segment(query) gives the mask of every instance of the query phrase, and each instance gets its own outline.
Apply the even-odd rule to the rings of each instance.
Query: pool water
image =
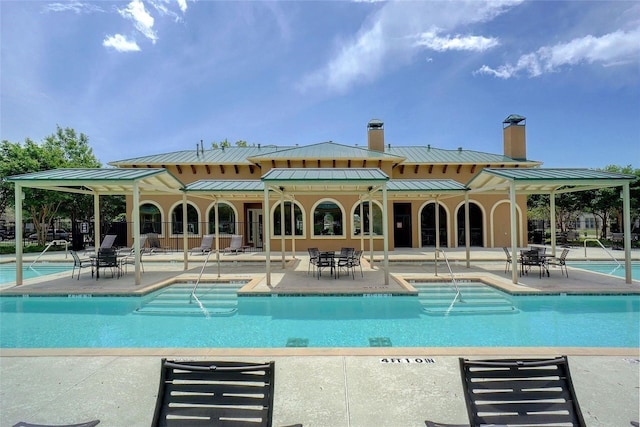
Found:
[[[32,266],[27,265],[23,265],[23,279],[25,280],[37,277],[64,272],[66,271],[71,272],[73,265],[72,263],[68,264],[40,263],[37,263]],[[12,262],[7,264],[0,264],[0,284],[12,282],[16,281],[16,265]]]
[[[395,296],[239,297],[228,287],[213,286],[199,290],[198,298],[189,302],[188,286],[175,285],[144,297],[0,297],[0,347],[5,348],[251,348],[316,347],[628,347],[640,347],[640,296],[511,296],[497,291],[502,302],[512,306],[514,310],[470,310],[433,312],[431,303],[424,303],[424,296]],[[443,305],[451,303],[452,291],[443,288],[437,291],[443,295]],[[463,289],[460,293],[470,302],[469,292]]]
[[[578,268],[586,270],[624,278],[625,276],[625,267],[624,260],[621,260],[619,265],[613,261],[609,262],[592,261],[576,262],[567,263],[567,265],[574,268]],[[640,263],[636,262],[631,262],[631,275],[633,280],[640,280]]]

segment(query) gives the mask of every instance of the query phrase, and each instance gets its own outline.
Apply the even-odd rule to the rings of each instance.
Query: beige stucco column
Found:
[[[15,231],[16,253],[16,285],[22,285],[23,281],[23,247],[24,243],[23,234],[23,218],[22,207],[23,203],[22,200],[23,194],[22,186],[16,182],[14,191],[15,203]]]
[[[263,231],[264,229],[263,243],[265,248],[266,262],[266,276],[267,286],[271,288],[271,276],[270,253],[270,232],[269,195],[269,187],[265,183],[264,192],[263,221]]]
[[[625,281],[628,285],[632,283],[631,264],[631,227],[630,204],[630,185],[628,181],[623,186],[622,192],[623,204],[623,226],[624,240],[625,262]]]
[[[512,283],[517,284],[518,282],[518,263],[519,259],[518,255],[517,238],[517,222],[516,199],[516,185],[515,181],[511,181],[510,186],[509,194],[510,200],[510,211],[511,245],[512,269]]]
[[[141,257],[140,234],[140,195],[138,183],[134,181],[132,188],[132,209],[133,237],[134,243],[133,247],[134,253],[134,267],[135,285],[141,285]]]
[[[469,202],[469,197],[468,192],[465,192],[464,209],[465,207],[465,251],[466,267],[470,269],[470,225]]]

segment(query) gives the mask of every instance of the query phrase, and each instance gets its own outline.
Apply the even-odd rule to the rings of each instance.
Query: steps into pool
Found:
[[[456,291],[450,284],[424,284],[414,283],[413,285],[418,292],[418,297],[424,313],[431,315],[468,314],[497,314],[502,313],[506,314],[517,313],[518,309],[514,306],[508,295],[498,290],[483,284],[459,284],[460,296],[454,303]]]
[[[229,283],[202,283],[198,286],[195,299],[191,294],[194,285],[186,283],[172,285],[154,294],[147,300],[143,302],[142,306],[134,311],[138,314],[173,315],[215,316],[233,316],[238,310],[237,290],[244,285]]]

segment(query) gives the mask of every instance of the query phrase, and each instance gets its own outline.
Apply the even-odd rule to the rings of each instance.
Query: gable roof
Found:
[[[165,169],[152,169],[88,168],[66,168],[60,169],[42,171],[7,177],[7,181],[17,183],[27,188],[37,188],[68,192],[81,193],[85,194],[94,192],[104,195],[118,195],[129,194],[133,191],[133,187],[136,183],[141,193],[148,194],[176,193],[182,191],[183,183]]]
[[[362,160],[389,160],[398,162],[402,162],[404,157],[393,154],[385,153],[360,147],[349,146],[330,142],[323,142],[315,144],[290,148],[283,150],[251,156],[249,159],[256,162],[264,160],[279,159],[302,159],[306,160],[325,159],[337,160],[341,159]]]
[[[620,186],[626,182],[632,182],[637,178],[633,175],[629,175],[588,169],[560,168],[551,168],[547,169],[541,168],[520,169],[486,168],[468,182],[467,186],[472,192],[501,193],[508,192],[513,182],[518,193],[532,194],[536,193],[547,194],[554,192],[564,192]]]

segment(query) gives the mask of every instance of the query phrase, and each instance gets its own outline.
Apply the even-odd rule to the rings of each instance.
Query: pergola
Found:
[[[15,183],[15,218],[16,224],[22,224],[23,220],[22,210],[23,188],[33,188],[79,194],[94,195],[94,213],[96,252],[100,238],[100,213],[99,196],[114,195],[132,195],[132,206],[135,264],[135,282],[138,286],[141,282],[140,253],[140,224],[139,203],[141,195],[178,194],[183,194],[183,210],[186,211],[185,195],[182,183],[165,169],[120,169],[114,168],[88,169],[61,169],[44,171],[8,177],[7,181]],[[23,259],[23,230],[22,226],[16,226],[16,285],[21,285],[23,281],[22,273]],[[187,235],[184,231],[185,240]]]
[[[624,240],[625,262],[625,277],[626,283],[631,284],[631,229],[630,206],[630,183],[636,179],[635,175],[630,175],[586,169],[547,169],[541,168],[519,169],[507,169],[485,168],[467,184],[468,192],[473,193],[498,194],[508,194],[510,201],[511,251],[515,263],[517,261],[517,240],[516,195],[541,194],[550,194],[551,236],[552,254],[556,252],[555,207],[555,196],[558,194],[610,187],[622,187]],[[514,267],[512,271],[512,280],[514,284],[518,283],[518,269]]]

